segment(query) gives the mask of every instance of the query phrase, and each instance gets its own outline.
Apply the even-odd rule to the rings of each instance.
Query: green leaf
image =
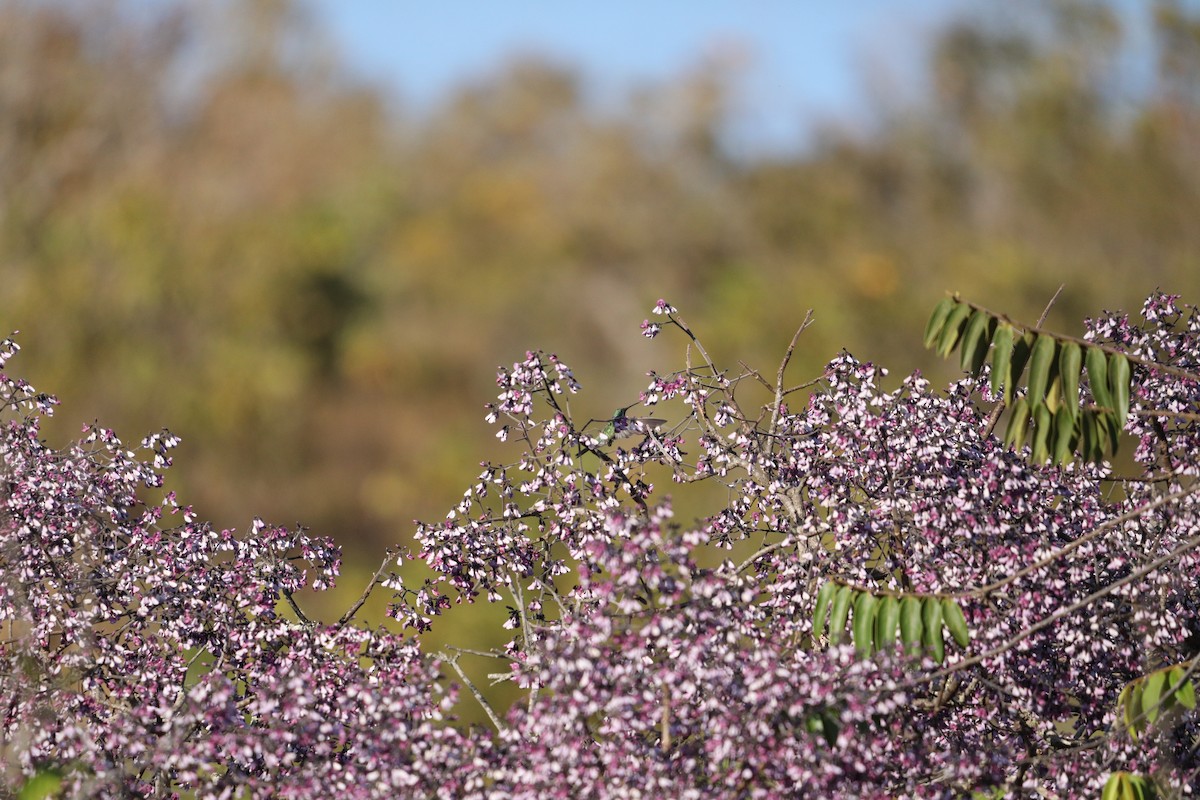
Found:
[[[1092,396],[1096,405],[1101,407],[1110,409],[1114,408],[1108,386],[1107,354],[1098,347],[1088,347],[1085,357],[1088,381]]]
[[[1124,800],[1121,795],[1121,791],[1123,787],[1123,777],[1127,774],[1123,772],[1115,772],[1110,774],[1102,791],[1101,800]]]
[[[1129,362],[1123,354],[1112,354],[1109,358],[1108,369],[1109,387],[1118,424],[1122,429],[1129,413],[1131,376]]]
[[[1016,390],[1022,375],[1032,354],[1032,350],[1037,338],[1033,332],[1028,332],[1015,342],[1010,363],[1010,370],[1006,385],[1006,394],[1010,397]]]
[[[1024,443],[1030,418],[1030,406],[1024,397],[1019,397],[1013,404],[1004,440],[1005,446],[1018,448]]]
[[[832,581],[826,581],[817,592],[813,621],[813,630],[812,634],[814,642],[824,634],[825,630],[830,603],[839,586]]]
[[[1191,710],[1196,709],[1196,697],[1194,685],[1183,667],[1177,666],[1171,670],[1170,684],[1176,686],[1174,696],[1176,701],[1185,708]]]
[[[1044,403],[1051,413],[1055,414],[1061,406],[1061,382],[1060,377],[1057,373],[1057,364],[1053,369],[1054,374],[1045,395]]]
[[[820,735],[828,745],[833,745],[837,739],[840,722],[829,710],[823,709],[806,717],[805,726],[808,733]]]
[[[833,601],[830,618],[829,638],[830,644],[835,645],[840,643],[844,635],[851,602],[855,593],[851,587],[842,585],[838,589]]]
[[[1033,415],[1035,426],[1033,437],[1032,461],[1037,464],[1044,464],[1050,455],[1049,448],[1053,417],[1047,406],[1040,404],[1035,409]]]
[[[1128,786],[1134,800],[1148,800],[1156,796],[1154,785],[1151,779],[1142,775],[1129,774],[1127,780]]]
[[[973,790],[971,796],[972,800],[1002,800],[1006,795],[1004,787],[999,787],[990,791],[980,790]]]
[[[944,297],[935,307],[926,325],[924,336],[924,346],[927,350],[939,340],[949,314],[956,304],[956,300],[950,297]]]
[[[1027,399],[1031,406],[1035,408],[1044,403],[1046,392],[1050,385],[1056,366],[1057,341],[1052,337],[1040,334],[1034,344],[1030,359],[1030,369],[1027,385]]]
[[[1115,455],[1118,451],[1122,426],[1117,420],[1116,411],[1106,410],[1098,415],[1097,419],[1103,434],[1103,438],[1107,438],[1111,455]]]
[[[1053,462],[1056,466],[1061,465],[1070,460],[1073,449],[1078,440],[1075,420],[1068,411],[1066,405],[1061,405],[1055,415],[1054,426],[1054,439]]]
[[[1101,435],[1095,410],[1090,408],[1081,409],[1078,423],[1080,438],[1079,450],[1085,460],[1097,463],[1103,461],[1103,446],[1104,440]]]
[[[994,318],[982,310],[975,310],[966,325],[962,336],[960,360],[961,368],[973,376],[977,375],[984,361],[991,342],[989,334]]]
[[[939,598],[930,596],[924,599],[922,615],[923,632],[924,636],[923,641],[925,645],[931,652],[933,658],[939,664],[943,662],[945,654],[943,632],[943,615],[942,604]]]
[[[874,642],[874,630],[875,632],[877,598],[869,592],[861,592],[854,605],[854,616],[852,629],[854,642],[858,657],[867,658],[871,655]]]
[[[58,794],[62,787],[63,782],[61,774],[57,770],[44,768],[28,779],[21,788],[16,796],[18,800],[44,800]]]
[[[993,339],[992,366],[990,383],[993,394],[1003,397],[1006,402],[1011,398],[1011,390],[1007,381],[1012,357],[1014,330],[1007,322],[1000,321]]]
[[[947,629],[960,648],[968,648],[970,641],[969,630],[963,613],[958,603],[952,598],[947,598],[942,599],[943,611],[943,618]]]
[[[875,636],[875,651],[890,651],[894,648],[899,627],[900,611],[900,602],[895,596],[887,595],[881,599],[877,617]]]
[[[1150,674],[1145,678],[1142,692],[1141,703],[1146,722],[1152,724],[1157,720],[1161,711],[1162,694],[1166,681],[1167,676],[1164,671],[1160,670]]]
[[[1132,738],[1136,741],[1139,732],[1145,725],[1145,721],[1142,717],[1142,704],[1141,700],[1143,684],[1142,680],[1138,679],[1127,685],[1128,693],[1123,691],[1124,699],[1121,710],[1124,723]]]
[[[954,350],[960,339],[960,335],[968,317],[972,310],[970,306],[964,303],[958,303],[949,313],[944,327],[939,338],[937,352],[940,357],[945,358]]]
[[[907,654],[914,656],[920,652],[922,637],[922,606],[919,598],[914,596],[904,597],[901,603],[900,624],[901,638]]]
[[[1080,346],[1074,342],[1066,342],[1061,345],[1059,356],[1059,373],[1062,389],[1062,399],[1063,407],[1067,408],[1073,420],[1078,415],[1079,405],[1079,382],[1081,370],[1082,354]]]
[[[1132,718],[1129,712],[1129,702],[1133,687],[1133,683],[1129,682],[1123,687],[1118,696],[1116,703],[1116,710],[1121,722],[1126,728],[1130,727]]]
[[[807,731],[812,734],[818,734],[822,736],[828,745],[832,745],[836,742],[838,733],[839,723],[828,710],[823,710],[809,716],[805,723]]]

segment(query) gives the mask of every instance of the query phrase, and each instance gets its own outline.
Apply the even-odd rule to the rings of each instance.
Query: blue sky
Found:
[[[832,119],[852,124],[879,99],[918,90],[921,58],[932,32],[956,11],[973,5],[966,0],[837,0],[819,3],[806,0],[745,0],[736,3],[711,0],[608,0],[602,3],[532,0],[309,0],[309,8],[356,73],[396,90],[404,105],[428,109],[450,85],[485,75],[513,54],[539,53],[579,68],[597,99],[617,97],[631,83],[667,79],[682,72],[716,49],[738,49],[749,56],[742,80],[744,123],[737,133],[750,147],[783,148],[802,142],[816,121]]]

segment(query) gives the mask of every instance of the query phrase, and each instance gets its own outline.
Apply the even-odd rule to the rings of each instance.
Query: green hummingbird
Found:
[[[665,423],[665,420],[653,418],[636,418],[627,416],[626,413],[634,404],[622,408],[618,408],[598,436],[598,442],[604,444],[640,433],[645,433],[649,434]]]

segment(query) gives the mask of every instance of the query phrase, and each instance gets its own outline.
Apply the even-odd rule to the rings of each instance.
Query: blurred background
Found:
[[[925,316],[947,289],[1029,321],[1065,283],[1050,324],[1077,334],[1083,317],[1118,308],[1134,309],[1157,286],[1200,303],[1200,4],[1152,0],[759,2],[435,3],[316,0],[62,0],[0,0],[0,332],[18,329],[25,351],[10,369],[64,401],[46,437],[61,445],[96,418],[131,443],[164,426],[183,437],[170,485],[207,520],[244,530],[253,515],[335,537],[346,548],[353,590],[387,545],[410,541],[414,519],[441,520],[487,459],[501,456],[481,406],[495,397],[494,369],[538,347],[562,356],[586,388],[573,407],[584,419],[636,400],[647,370],[679,367],[682,342],[642,339],[637,328],[659,296],[676,305],[721,361],[773,369],[807,308],[817,316],[794,361],[796,376],[814,376],[840,348],[890,367],[893,379],[919,368],[941,381],[955,373],[919,349]]]

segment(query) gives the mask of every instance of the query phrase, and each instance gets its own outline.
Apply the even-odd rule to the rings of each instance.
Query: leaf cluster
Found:
[[[1008,320],[954,297],[943,298],[932,312],[925,329],[924,344],[944,358],[959,350],[962,369],[977,377],[991,352],[990,386],[993,394],[1012,406],[1004,441],[1007,446],[1021,447],[1030,442],[1033,462],[1060,465],[1075,457],[1098,463],[1118,452],[1120,433],[1129,414],[1132,375],[1127,355],[1039,330],[1015,328]],[[1084,377],[1093,403],[1081,405],[1080,385]],[[1024,392],[1018,389],[1024,377]]]
[[[1117,712],[1127,731],[1135,738],[1176,708],[1190,711],[1196,709],[1196,692],[1191,677],[1193,664],[1182,664],[1162,668],[1128,682],[1117,698]]]
[[[907,656],[917,656],[924,650],[939,664],[945,660],[944,628],[962,649],[970,645],[970,637],[964,613],[955,598],[913,594],[877,594],[831,580],[825,582],[817,593],[813,615],[813,638],[818,639],[827,634],[830,645],[838,645],[843,639],[848,618],[852,618],[851,629],[856,652],[859,657],[868,658],[874,653],[893,651],[897,642],[897,634]]]

